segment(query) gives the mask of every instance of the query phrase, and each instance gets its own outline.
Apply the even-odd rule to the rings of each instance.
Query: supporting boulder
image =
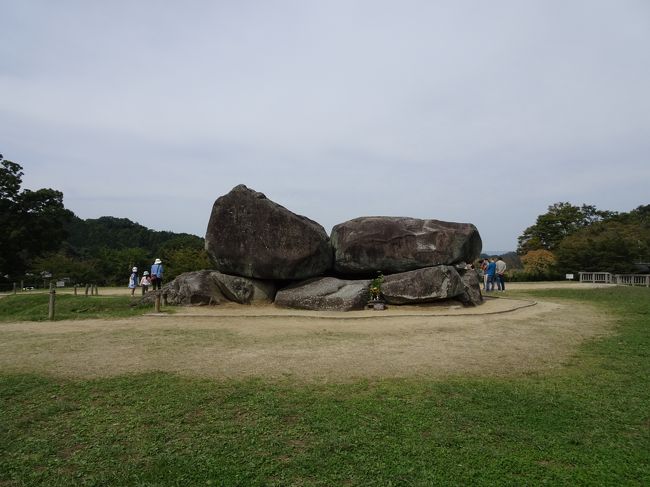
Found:
[[[456,297],[460,302],[467,306],[476,306],[483,303],[483,299],[480,287],[480,279],[478,273],[473,269],[464,270],[460,269],[458,271],[465,289],[465,291]]]
[[[452,265],[461,261],[472,262],[479,256],[482,244],[478,231],[474,225],[467,223],[456,223],[429,219],[425,220],[405,217],[361,217],[337,225],[332,229],[331,240],[334,251],[334,270],[342,274],[351,275],[371,275],[379,271],[386,273],[397,273],[439,265]]]
[[[385,276],[381,288],[381,292],[388,304],[411,304],[431,302],[453,298],[465,292],[465,287],[455,267],[442,265],[412,271]]]
[[[343,280],[332,277],[325,277],[308,280],[285,288],[277,292],[274,305],[287,308],[314,310],[343,311],[359,310],[364,308],[368,301],[368,291],[370,280]]]
[[[224,273],[262,279],[295,280],[304,279],[324,274],[332,266],[332,251],[328,236],[321,225],[303,216],[298,215],[270,200],[263,194],[252,190],[243,185],[238,185],[227,194],[217,199],[214,203],[205,238],[205,248],[218,270]]]
[[[217,271],[209,270],[202,270],[182,274],[162,288],[162,293],[167,296],[167,303],[173,305],[215,305],[227,302],[235,302],[241,304],[249,304],[257,302],[272,302],[274,297],[276,288],[272,282],[268,282],[223,274]],[[143,297],[142,301],[146,303],[153,303],[156,295],[153,291]]]

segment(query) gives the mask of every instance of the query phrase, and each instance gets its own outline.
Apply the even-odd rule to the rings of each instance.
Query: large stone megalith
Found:
[[[385,276],[381,289],[383,296],[389,304],[409,304],[431,302],[453,298],[465,293],[465,286],[458,272],[453,266],[441,265]]]
[[[334,251],[334,269],[341,274],[354,275],[371,275],[379,271],[386,273],[397,273],[440,265],[451,265],[461,262],[473,262],[480,254],[482,243],[478,230],[473,224],[448,222],[430,219],[420,219],[404,217],[361,217],[337,225],[332,229],[331,241]]]
[[[281,307],[312,310],[346,311],[363,309],[368,301],[368,290],[371,280],[343,280],[332,277],[321,277],[307,280],[280,290],[276,295],[275,305]]]
[[[205,238],[205,248],[218,270],[224,273],[262,279],[303,279],[324,274],[332,266],[332,251],[328,236],[321,225],[303,216],[295,214],[278,204],[266,198],[264,194],[250,189],[243,185],[238,185],[227,194],[217,199],[214,203]]]

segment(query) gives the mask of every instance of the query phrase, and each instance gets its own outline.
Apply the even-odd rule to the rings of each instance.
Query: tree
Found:
[[[542,249],[537,250],[532,250],[521,257],[521,259],[524,269],[527,274],[538,275],[549,275],[552,271],[557,261],[555,255],[550,251]]]
[[[615,216],[615,212],[597,210],[595,206],[584,204],[580,207],[574,206],[567,202],[559,202],[548,207],[548,212],[538,217],[534,226],[528,227],[518,239],[518,247],[517,252],[521,255],[533,250],[538,250],[542,249],[552,251],[556,249],[562,240],[571,235],[580,229]]]
[[[73,214],[64,208],[62,193],[53,189],[25,190],[21,191],[23,171],[19,164],[0,158],[0,275],[18,276],[23,274],[33,259],[49,251],[57,250],[65,237],[64,225]]]
[[[54,280],[69,278],[73,284],[92,283],[97,283],[100,277],[96,261],[76,259],[67,255],[63,252],[59,252],[36,258],[32,263],[31,270],[35,275],[50,274]]]
[[[208,256],[206,251],[202,249],[184,247],[168,251],[163,254],[163,262],[167,262],[170,264],[165,267],[165,279],[170,280],[182,273],[206,269],[210,269],[213,267]]]
[[[605,221],[599,222],[580,230],[563,240],[557,248],[558,266],[568,272],[591,271],[605,271],[615,273],[625,273],[633,271],[636,263],[645,262],[650,262],[650,210],[650,206],[645,206]]]

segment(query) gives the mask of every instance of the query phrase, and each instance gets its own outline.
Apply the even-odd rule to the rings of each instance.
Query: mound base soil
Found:
[[[4,372],[32,372],[71,378],[91,378],[156,371],[164,371],[189,376],[225,379],[265,378],[304,381],[352,381],[357,379],[466,376],[514,376],[548,371],[566,364],[581,342],[611,332],[611,320],[589,306],[545,301],[535,302],[502,298],[488,300],[477,309],[452,306],[392,307],[385,311],[364,311],[347,313],[307,312],[280,309],[273,306],[223,306],[207,308],[183,308],[175,315],[155,315],[115,320],[61,321],[50,323],[8,323],[0,326],[0,366]]]

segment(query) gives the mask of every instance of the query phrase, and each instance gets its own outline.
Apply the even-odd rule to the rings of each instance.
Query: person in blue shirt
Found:
[[[494,257],[490,258],[490,259],[486,269],[487,281],[487,286],[486,291],[488,292],[494,290],[495,279],[496,273],[496,265]]]
[[[161,259],[156,258],[154,263],[151,268],[150,275],[153,290],[160,290],[162,286],[163,272],[163,267]]]

